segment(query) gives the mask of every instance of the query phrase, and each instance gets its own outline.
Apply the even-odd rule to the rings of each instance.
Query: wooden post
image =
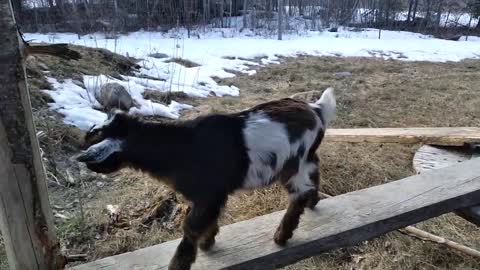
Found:
[[[0,0],[0,42],[2,49],[0,53],[0,81],[2,85],[0,89],[0,226],[5,243],[5,247],[9,263],[11,269],[43,269],[47,270],[62,269],[65,264],[65,258],[61,256],[59,243],[55,236],[44,171],[34,127],[29,96],[26,83],[25,68],[23,64],[24,46],[19,37],[10,1],[6,0]]]

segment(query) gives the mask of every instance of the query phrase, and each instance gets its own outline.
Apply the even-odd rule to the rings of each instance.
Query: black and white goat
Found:
[[[261,187],[278,181],[284,185],[290,195],[290,204],[274,236],[274,242],[283,246],[292,235],[298,224],[305,207],[313,208],[318,203],[319,163],[316,151],[322,140],[328,124],[335,118],[336,104],[333,89],[328,88],[317,102],[311,104],[289,98],[264,103],[238,113],[209,115],[185,122],[169,123],[146,122],[123,113],[118,113],[102,125],[92,128],[85,137],[86,142],[90,147],[77,156],[77,160],[84,162],[90,170],[101,173],[110,173],[125,167],[131,167],[149,173],[154,177],[165,182],[191,202],[191,208],[184,221],[183,226],[184,234],[168,269],[189,269],[196,257],[197,245],[204,250],[208,250],[215,242],[215,237],[219,230],[217,220],[229,194],[237,190]]]

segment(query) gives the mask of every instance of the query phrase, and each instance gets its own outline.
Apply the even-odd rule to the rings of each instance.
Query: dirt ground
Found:
[[[240,74],[232,79],[217,81],[238,86],[242,90],[239,97],[213,97],[206,99],[193,99],[178,94],[178,99],[195,105],[196,109],[185,113],[182,118],[191,118],[204,113],[238,111],[262,102],[310,90],[323,90],[331,86],[335,87],[338,104],[338,118],[331,126],[336,128],[369,127],[472,126],[480,126],[480,60],[468,60],[457,63],[410,62],[364,58],[302,57],[283,59],[281,65],[271,65],[257,70],[257,74],[250,76]],[[38,74],[30,70],[31,88],[38,128],[48,134],[47,138],[40,138],[49,177],[50,197],[62,246],[66,254],[86,253],[89,261],[157,244],[181,236],[179,226],[186,209],[185,202],[162,185],[140,173],[127,170],[106,177],[92,173],[67,159],[80,148],[82,132],[62,124],[58,115],[49,111],[46,105],[48,99],[37,90],[48,87]],[[301,261],[284,269],[291,269],[480,269],[480,261],[434,244],[417,240],[396,231],[354,247],[330,252]],[[321,192],[336,195],[392,181],[414,174],[411,163],[417,145],[325,143],[320,146],[321,164]],[[278,185],[263,189],[235,194],[230,198],[220,223],[229,224],[286,208],[287,195]],[[480,250],[480,229],[451,213],[416,225],[426,231],[449,238]],[[105,63],[97,65],[97,70],[82,70],[83,74],[130,72]],[[58,70],[59,61],[40,56],[37,61],[49,69]],[[150,92],[151,99],[170,100],[176,96],[156,96]],[[4,256],[0,253],[0,265],[5,266]],[[79,49],[84,53],[92,53],[88,50]],[[68,77],[78,73],[61,75]],[[272,224],[273,231],[277,224]]]

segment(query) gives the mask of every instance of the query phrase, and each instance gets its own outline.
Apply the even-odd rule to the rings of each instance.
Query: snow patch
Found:
[[[108,77],[104,75],[98,76],[83,76],[84,84],[86,88],[83,88],[77,85],[70,79],[60,82],[53,78],[47,76],[47,80],[55,90],[42,90],[50,95],[55,102],[49,104],[50,108],[64,115],[64,123],[76,126],[83,130],[87,130],[94,125],[104,122],[107,118],[107,114],[94,108],[100,108],[101,106],[95,97],[95,93],[100,89],[103,84],[115,82],[120,84],[125,87],[132,97],[137,102],[138,107],[131,108],[129,114],[155,115],[173,119],[177,119],[181,110],[193,108],[191,105],[183,104],[173,101],[167,106],[144,99],[142,94],[146,88],[134,81],[124,81]]]

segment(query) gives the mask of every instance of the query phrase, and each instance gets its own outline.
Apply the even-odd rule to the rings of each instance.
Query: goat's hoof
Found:
[[[173,261],[169,264],[168,269],[169,270],[190,270],[191,266],[192,265],[176,261]]]
[[[213,238],[211,239],[205,240],[200,242],[199,244],[199,248],[203,251],[207,251],[211,249],[214,245],[215,243],[215,239]]]
[[[287,237],[281,232],[277,230],[274,236],[274,242],[278,245],[283,247],[284,246],[285,246],[289,238],[290,237]]]

